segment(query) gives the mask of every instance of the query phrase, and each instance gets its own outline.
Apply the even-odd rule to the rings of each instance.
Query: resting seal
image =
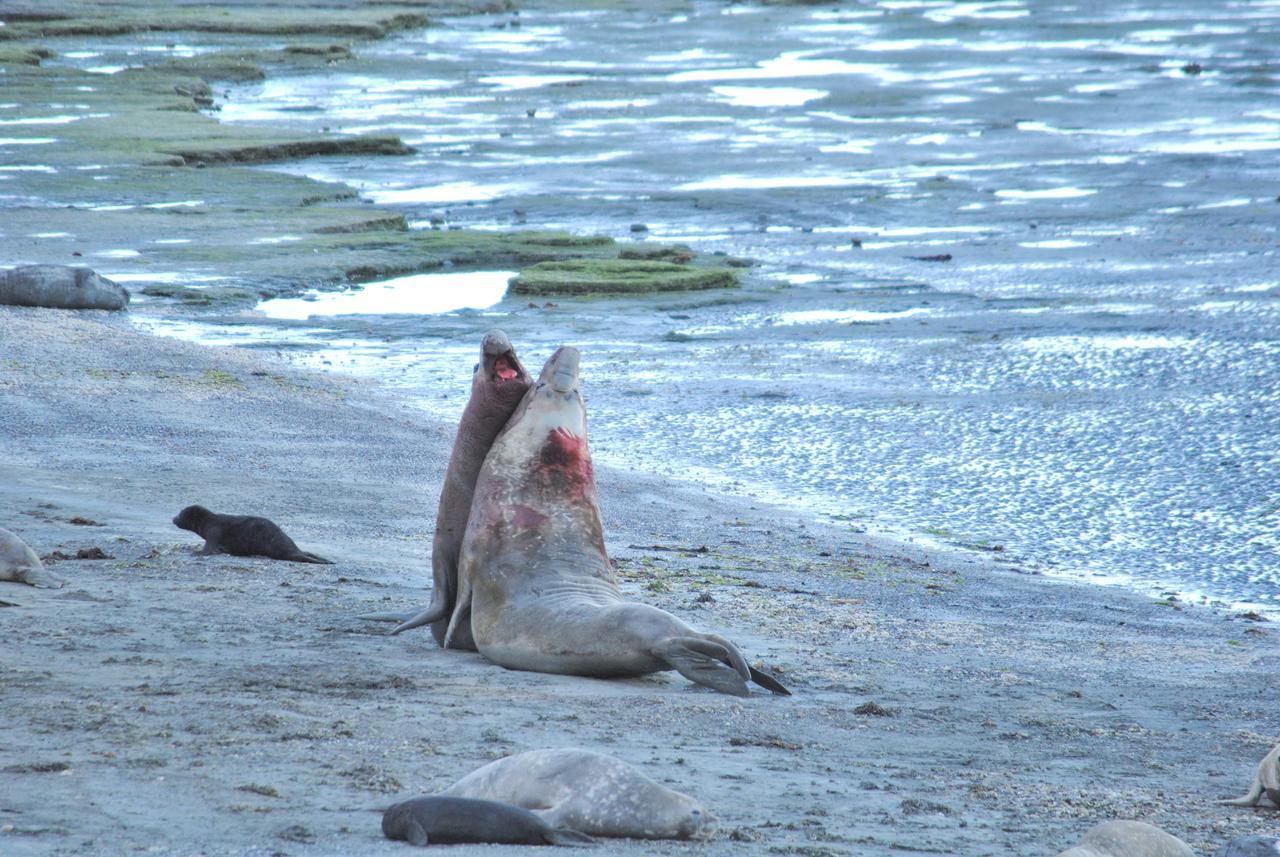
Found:
[[[0,581],[11,581],[28,584],[38,588],[59,588],[66,584],[64,579],[46,570],[37,554],[14,533],[6,529],[0,528]]]
[[[88,268],[57,265],[31,265],[18,267],[0,273],[0,303],[21,306],[72,309],[93,309],[122,310],[129,301],[129,294],[125,288]]]
[[[534,750],[503,758],[479,768],[441,793],[445,795],[501,801],[528,809],[552,827],[567,828],[598,836],[649,839],[684,839],[709,837],[716,829],[716,818],[691,797],[664,787],[621,760],[600,753],[574,748]]]
[[[332,564],[330,560],[299,549],[292,539],[283,532],[281,528],[266,518],[251,516],[237,516],[214,513],[199,505],[192,505],[183,509],[172,521],[179,528],[192,531],[206,539],[200,554],[226,553],[237,556],[259,556],[296,562]]]
[[[544,845],[589,845],[594,840],[573,830],[554,829],[527,810],[494,801],[432,796],[415,798],[398,803],[386,810],[382,822],[383,833],[389,839],[406,841],[419,847],[433,844],[482,843]]]
[[[395,618],[402,622],[392,633],[396,634],[429,623],[436,641],[442,644],[456,602],[458,561],[479,471],[491,446],[532,382],[505,332],[495,329],[486,333],[482,341],[480,361],[474,367],[471,394],[460,421],[439,501],[432,551],[433,588],[431,605],[414,616],[384,615],[380,618]],[[455,631],[452,647],[474,650],[469,624],[463,620]]]
[[[733,695],[746,696],[750,679],[776,693],[789,693],[777,681],[749,667],[740,652],[724,637],[695,631],[677,617],[655,607],[624,602],[605,550],[593,469],[588,446],[585,408],[579,390],[579,351],[563,346],[550,358],[493,445],[479,473],[459,564],[459,593],[445,642],[446,648],[468,615],[477,649],[491,661],[512,669],[599,677],[634,676],[674,669],[693,681]]]
[[[1225,845],[1216,853],[1214,857],[1280,857],[1280,839],[1276,836],[1244,836],[1235,838]]]
[[[1235,799],[1219,800],[1219,804],[1238,806],[1258,806],[1264,792],[1273,804],[1280,807],[1280,744],[1277,744],[1263,759],[1256,770],[1253,782],[1247,794]]]
[[[1078,844],[1057,856],[1059,857],[1195,857],[1194,852],[1182,841],[1152,825],[1138,821],[1115,820],[1101,823],[1087,831]]]

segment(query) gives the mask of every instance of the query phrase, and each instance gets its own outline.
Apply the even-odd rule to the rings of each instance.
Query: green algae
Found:
[[[27,15],[15,11],[5,13],[6,26],[0,29],[0,41],[86,36],[109,36],[151,32],[201,32],[284,37],[300,35],[378,39],[394,32],[427,26],[429,22],[425,15],[392,6],[338,9],[316,6],[289,8],[285,4],[174,6],[141,3],[113,5],[106,15],[98,3],[58,3],[59,9]]]
[[[737,274],[729,269],[693,267],[658,261],[619,259],[580,259],[537,263],[523,270],[509,282],[513,293],[527,295],[635,293],[732,288],[738,285]]]

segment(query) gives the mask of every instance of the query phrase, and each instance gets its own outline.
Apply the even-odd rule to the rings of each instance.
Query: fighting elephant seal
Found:
[[[65,580],[45,569],[38,555],[14,533],[6,529],[0,528],[0,581],[11,581],[28,584],[38,588],[59,588],[65,585]]]
[[[1078,844],[1058,855],[1058,857],[1195,857],[1194,852],[1182,841],[1154,826],[1143,822],[1123,820],[1114,820],[1101,823],[1088,830]]]
[[[1280,836],[1255,836],[1238,837],[1232,840],[1215,853],[1214,857],[1280,857]]]
[[[1274,805],[1280,807],[1280,744],[1276,744],[1263,759],[1256,770],[1253,782],[1247,794],[1239,798],[1218,801],[1220,804],[1238,806],[1258,806],[1264,793]]]
[[[17,267],[0,273],[0,304],[48,308],[121,310],[129,303],[129,294],[123,286],[99,275],[89,268],[57,265],[31,265]]]
[[[512,669],[600,677],[633,676],[674,669],[694,682],[744,697],[752,680],[776,693],[789,693],[780,683],[748,666],[740,652],[722,636],[697,632],[675,616],[649,605],[624,602],[605,550],[593,469],[588,445],[585,407],[579,391],[579,351],[563,346],[550,358],[493,445],[480,471],[459,565],[459,593],[444,646],[469,616],[476,647],[489,660]]]
[[[259,556],[288,561],[323,564],[333,564],[330,560],[299,549],[292,539],[275,523],[263,517],[218,514],[198,505],[192,505],[183,509],[172,521],[175,526],[198,534],[206,540],[200,554],[226,553],[237,556]]]
[[[397,633],[430,623],[433,636],[442,644],[456,601],[459,556],[473,499],[477,476],[492,444],[533,381],[518,358],[509,338],[503,331],[495,329],[486,333],[481,344],[481,356],[473,371],[471,394],[460,421],[439,501],[432,551],[433,589],[431,605],[419,613],[407,616],[388,614],[368,618],[395,618],[403,622],[391,633]],[[474,650],[469,624],[463,621],[454,632],[453,647]]]
[[[430,796],[414,798],[395,804],[385,811],[382,822],[383,833],[389,839],[406,841],[419,847],[434,844],[479,843],[545,845],[590,845],[594,840],[576,831],[553,828],[528,810],[499,802],[455,797]]]
[[[685,839],[709,837],[716,829],[716,818],[691,797],[662,786],[623,761],[604,754],[576,748],[534,750],[514,755],[486,764],[443,791],[443,795],[501,801],[528,809],[553,827],[574,829],[595,836],[649,839]]]

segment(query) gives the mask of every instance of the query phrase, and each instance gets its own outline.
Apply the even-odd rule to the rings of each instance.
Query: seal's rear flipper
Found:
[[[291,561],[318,564],[336,564],[330,560],[309,552],[300,551],[287,558]]]
[[[656,644],[651,650],[652,654],[669,665],[693,682],[707,686],[724,693],[739,696],[749,696],[750,692],[744,679],[736,670],[728,666],[729,652],[722,646],[708,640],[692,637],[670,637]]]
[[[558,846],[592,846],[597,844],[593,838],[578,831],[566,828],[550,829],[546,834],[546,840],[548,844]]]
[[[784,686],[771,676],[751,666],[749,669],[752,681],[775,694],[791,696],[790,691]]]

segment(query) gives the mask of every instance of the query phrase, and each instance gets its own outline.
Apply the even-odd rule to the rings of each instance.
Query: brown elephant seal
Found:
[[[59,588],[65,585],[65,580],[47,570],[36,553],[14,533],[6,529],[0,528],[0,581],[12,581],[26,584],[39,588]]]
[[[198,505],[192,505],[183,509],[172,521],[177,527],[197,533],[206,540],[200,554],[224,553],[239,556],[261,556],[274,559],[307,563],[332,564],[331,560],[301,550],[281,528],[271,521],[261,517],[218,514]]]
[[[500,801],[528,809],[552,827],[568,828],[596,836],[647,839],[684,839],[709,837],[716,831],[717,819],[691,797],[662,786],[622,760],[601,753],[575,748],[535,750],[514,755],[486,764],[443,791],[442,795]]]
[[[741,697],[749,694],[747,682],[753,680],[776,693],[789,693],[777,681],[749,667],[734,645],[718,635],[697,632],[675,616],[652,606],[624,602],[605,550],[593,468],[588,445],[585,407],[579,391],[579,352],[570,346],[557,349],[492,446],[479,474],[459,564],[459,593],[445,642],[446,648],[468,615],[477,649],[489,660],[512,669],[600,677],[633,676],[674,669],[693,681]]]
[[[1229,842],[1216,852],[1215,857],[1280,857],[1280,836],[1260,835],[1237,837]]]
[[[385,811],[382,822],[383,833],[389,839],[406,841],[416,846],[435,844],[480,843],[541,845],[590,845],[594,840],[574,830],[555,829],[526,809],[498,802],[455,797],[430,796],[414,798],[395,804]]]
[[[1220,804],[1237,806],[1258,806],[1264,793],[1274,805],[1280,807],[1280,744],[1276,744],[1263,759],[1256,770],[1253,782],[1247,794],[1239,798],[1218,801]]]
[[[89,268],[58,265],[31,265],[17,267],[0,273],[0,303],[20,306],[71,309],[94,309],[117,310],[125,308],[129,301],[129,294],[123,286],[99,275]]]
[[[1195,857],[1194,852],[1184,842],[1154,826],[1143,822],[1123,820],[1114,820],[1101,823],[1088,830],[1078,844],[1058,855],[1058,857]]]

